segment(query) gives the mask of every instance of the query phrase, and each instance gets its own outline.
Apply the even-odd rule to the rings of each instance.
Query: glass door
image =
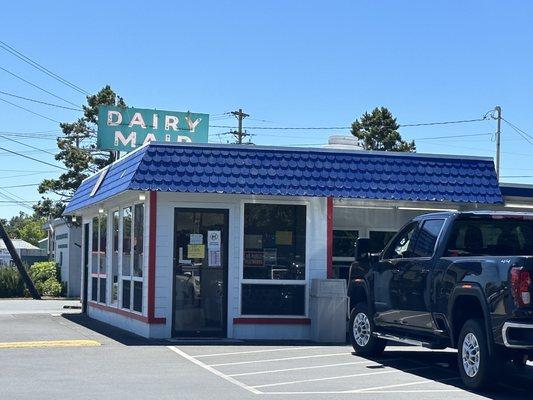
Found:
[[[228,241],[228,210],[212,209],[192,209],[176,208],[174,224],[174,263],[173,286],[173,336],[208,336],[217,337],[226,336],[227,294],[227,279],[228,259],[227,255]]]

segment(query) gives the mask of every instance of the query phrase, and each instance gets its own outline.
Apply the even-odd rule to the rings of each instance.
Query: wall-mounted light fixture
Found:
[[[75,223],[77,220],[77,219],[76,215],[72,215],[71,220],[71,221]]]
[[[103,208],[99,208],[98,212],[101,214],[105,213],[104,212],[104,209]]]
[[[145,193],[140,193],[139,196],[139,201],[145,201],[146,198]]]

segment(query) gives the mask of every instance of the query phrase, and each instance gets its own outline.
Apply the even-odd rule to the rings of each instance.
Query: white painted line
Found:
[[[401,390],[379,391],[368,391],[360,393],[362,394],[390,394],[413,393],[440,393],[457,392],[461,392],[465,393],[465,391],[461,389],[432,389],[426,390]],[[348,392],[342,391],[304,391],[302,392],[290,391],[272,392],[268,391],[261,394],[276,395],[302,395],[325,394],[353,394]]]
[[[206,364],[196,359],[174,346],[167,346],[167,348],[193,363],[218,376],[223,379],[244,389],[252,393],[257,394],[262,394],[262,392],[239,381],[230,377]]]
[[[390,370],[384,371],[363,373],[338,376],[331,377],[315,378],[311,379],[299,380],[285,382],[275,383],[260,385],[252,386],[255,388],[260,388],[276,386],[290,385],[294,384],[303,383],[324,381],[342,379],[358,377],[375,375],[379,375],[395,373],[412,371],[432,368],[430,367],[419,367],[410,369],[402,370]],[[347,391],[347,393],[351,393],[351,391]]]
[[[363,364],[370,363],[374,363],[374,365],[380,365],[379,361],[365,360],[366,361],[361,361],[341,363],[323,365],[315,366],[301,367],[291,368],[272,370],[267,370],[263,371],[233,374],[227,375],[232,377],[245,376],[256,375],[274,373],[290,371],[304,370],[324,368],[341,366]],[[387,361],[399,360],[401,359],[387,359]]]
[[[230,363],[212,364],[209,366],[214,367],[234,365],[240,365],[256,363],[274,362],[283,361],[314,358],[325,357],[339,356],[344,355],[344,356],[351,355],[351,353],[343,352],[345,353],[337,353],[323,354],[307,356],[289,357],[285,358],[271,359],[256,360],[252,361],[234,362]]]
[[[368,388],[360,389],[356,389],[347,391],[344,393],[357,393],[364,392],[381,391],[384,389],[400,387],[410,386],[429,383],[436,383],[453,380],[457,380],[462,379],[459,377],[455,377],[451,378],[447,378],[438,380],[424,380],[407,383],[398,384],[382,386]],[[403,370],[404,373],[410,370]]]
[[[220,356],[234,355],[247,354],[262,353],[267,352],[288,351],[301,350],[314,349],[323,348],[320,346],[312,346],[307,347],[289,347],[285,348],[267,349],[263,350],[243,351],[235,352],[221,353],[202,355],[194,355],[195,358],[213,357]]]

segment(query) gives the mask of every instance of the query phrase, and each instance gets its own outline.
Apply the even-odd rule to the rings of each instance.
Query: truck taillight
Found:
[[[531,281],[531,277],[529,271],[521,268],[515,267],[511,269],[511,288],[513,297],[518,307],[527,306],[531,304],[531,297],[530,293]]]

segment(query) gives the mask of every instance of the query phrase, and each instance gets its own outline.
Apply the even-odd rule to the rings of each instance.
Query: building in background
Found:
[[[69,297],[79,297],[81,284],[81,227],[71,223],[63,218],[58,218],[43,224],[48,233],[47,243],[48,247],[47,253],[50,260],[54,261],[59,265],[61,273],[61,281],[66,283],[67,290],[66,295]]]
[[[46,250],[43,250],[23,240],[19,239],[12,239],[12,243],[21,259],[23,264],[29,266],[36,262],[41,261],[45,261],[49,258]],[[11,256],[3,241],[0,238],[0,266],[9,266],[13,265]]]

